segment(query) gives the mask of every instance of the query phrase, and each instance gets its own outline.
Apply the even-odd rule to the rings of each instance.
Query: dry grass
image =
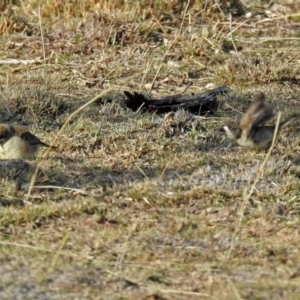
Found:
[[[299,181],[300,171],[298,123],[285,130],[264,166],[262,174],[250,199],[246,198],[267,154],[229,147],[221,128],[230,121],[237,121],[248,106],[254,92],[261,90],[266,93],[268,101],[276,103],[284,118],[299,110],[299,32],[300,2],[277,1],[270,7],[263,1],[242,1],[248,7],[243,15],[237,0],[232,2],[231,9],[215,1],[175,1],[140,1],[63,1],[34,1],[20,0],[0,2],[0,62],[0,121],[24,125],[48,143],[58,138],[59,153],[51,152],[37,173],[35,184],[27,199],[30,180],[38,161],[0,161],[0,198],[1,262],[0,299],[15,299],[297,299],[299,292]],[[220,98],[220,109],[214,116],[194,116],[185,128],[179,128],[180,122],[191,117],[183,112],[168,116],[131,111],[124,106],[123,90],[150,92],[155,97],[182,92],[190,82],[189,92],[199,93],[214,85],[228,84],[234,92]],[[113,90],[72,117],[58,136],[58,131],[73,113],[95,96],[109,89]],[[228,17],[230,10],[233,14],[231,24]],[[15,65],[11,59],[23,60]]]

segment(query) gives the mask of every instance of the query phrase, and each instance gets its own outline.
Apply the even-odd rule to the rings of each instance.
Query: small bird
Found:
[[[50,147],[48,144],[44,143],[38,138],[30,132],[14,126],[6,124],[0,124],[0,158],[7,159],[13,159],[32,158],[36,155],[40,147]],[[56,148],[55,146],[51,148]]]
[[[229,138],[236,140],[239,145],[243,147],[259,150],[264,150],[270,147],[272,143],[273,137],[275,130],[275,126],[262,125],[269,120],[274,116],[273,109],[273,105],[265,105],[265,94],[261,92],[256,95],[252,104],[241,119],[240,123],[238,128],[231,129],[227,126],[224,127],[226,133]],[[279,123],[278,130],[278,135],[281,129],[282,129],[300,117],[300,114],[294,114],[287,119]]]

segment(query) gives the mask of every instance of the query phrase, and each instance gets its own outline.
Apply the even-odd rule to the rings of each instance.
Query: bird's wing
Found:
[[[252,124],[251,129],[254,129],[258,127],[258,126],[263,124],[269,120],[274,116],[273,107],[273,105],[268,105],[270,106],[264,106],[256,115]]]
[[[28,131],[26,131],[22,133],[21,132],[20,136],[23,140],[27,142],[31,145],[38,145],[42,146],[49,147],[49,145],[45,143],[44,143],[37,137]]]
[[[256,95],[254,100],[253,102],[244,115],[241,119],[240,123],[240,127],[247,137],[250,133],[251,127],[253,123],[259,115],[261,110],[265,107],[265,102],[264,104],[265,99],[265,95],[262,93],[260,93]]]
[[[274,113],[273,112],[273,105],[265,105],[265,97],[264,93],[261,92],[254,96],[254,101],[240,121],[240,127],[245,135],[245,136],[249,137],[258,126],[266,122],[273,117]]]
[[[280,122],[278,130],[280,130],[288,125],[293,122],[300,119],[300,114],[294,114],[292,115],[288,118],[285,120]]]

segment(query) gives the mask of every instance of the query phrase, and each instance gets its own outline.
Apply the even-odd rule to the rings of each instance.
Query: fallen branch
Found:
[[[146,111],[161,113],[175,111],[182,108],[188,110],[192,113],[197,114],[204,114],[217,112],[218,106],[217,96],[226,93],[230,91],[230,88],[228,86],[224,85],[204,93],[192,95],[184,95],[180,94],[167,96],[159,99],[149,99],[144,95],[140,93],[134,92],[132,95],[129,91],[124,91],[124,93],[127,98],[125,102],[125,106],[133,110],[137,110],[141,108]]]

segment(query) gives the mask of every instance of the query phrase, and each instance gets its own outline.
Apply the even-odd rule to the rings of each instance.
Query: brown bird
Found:
[[[228,137],[237,141],[240,146],[254,149],[259,150],[263,150],[268,148],[271,146],[275,130],[275,126],[262,125],[269,120],[274,116],[273,109],[273,105],[265,105],[265,95],[261,92],[256,95],[254,100],[252,104],[241,119],[240,123],[238,128],[230,129],[226,125],[224,128],[226,133]],[[294,121],[300,117],[298,113],[279,123],[278,132],[279,135],[280,130]]]
[[[0,124],[0,158],[7,159],[12,159],[33,158],[37,153],[40,147],[50,147],[48,144],[44,143],[38,138],[34,135],[30,133],[30,132],[14,126],[6,124]],[[55,146],[51,148],[56,148]]]

